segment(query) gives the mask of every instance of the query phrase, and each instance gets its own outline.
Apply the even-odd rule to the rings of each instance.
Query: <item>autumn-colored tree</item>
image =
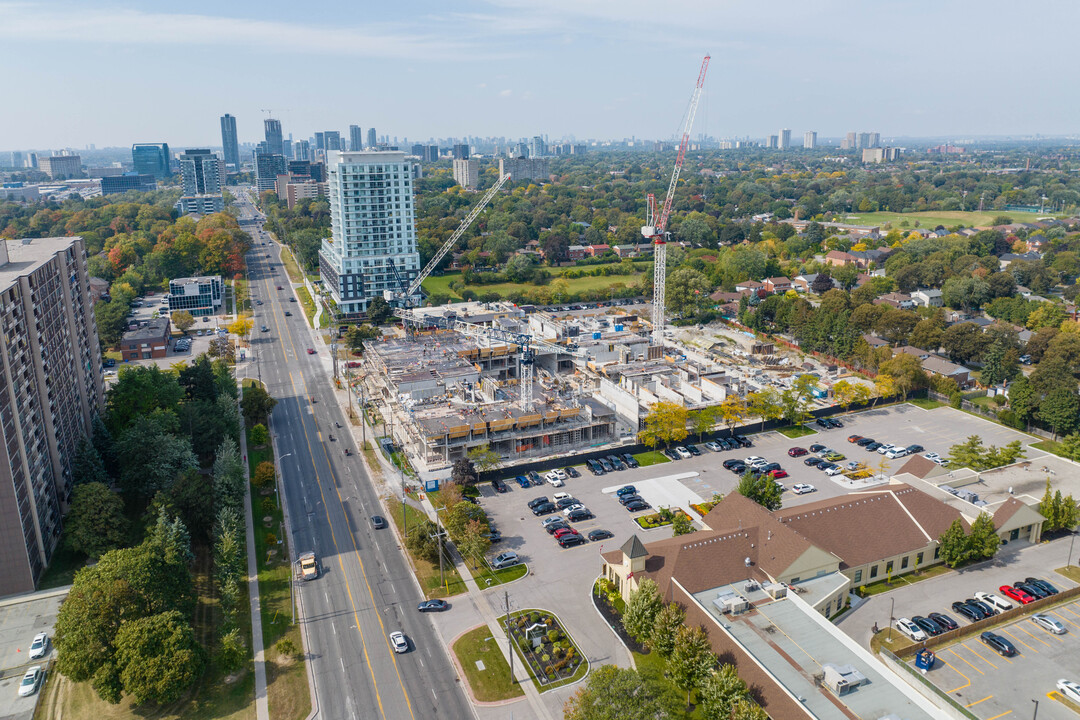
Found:
[[[253,319],[249,316],[241,316],[227,327],[229,332],[238,336],[244,338],[250,333],[253,327],[254,323]]]
[[[686,438],[688,434],[687,428],[688,412],[684,406],[668,401],[657,402],[645,418],[645,429],[638,433],[639,441],[652,448],[679,442]]]
[[[253,485],[261,490],[271,488],[276,478],[275,468],[272,462],[264,461],[257,465],[252,481]]]

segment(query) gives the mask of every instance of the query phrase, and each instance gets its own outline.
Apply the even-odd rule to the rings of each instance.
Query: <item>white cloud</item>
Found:
[[[502,97],[509,97],[512,95],[513,91],[510,89],[504,89],[499,92],[499,96]]]

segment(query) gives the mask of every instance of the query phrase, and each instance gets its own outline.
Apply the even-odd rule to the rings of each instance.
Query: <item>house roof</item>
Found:
[[[648,552],[635,533],[624,543],[620,550],[623,554],[632,559],[648,555]]]
[[[920,479],[927,477],[931,472],[939,466],[927,458],[917,455],[913,455],[902,465],[896,473],[898,475],[906,473],[910,474]]]
[[[765,282],[773,283],[774,285],[779,284],[790,284],[791,280],[785,276],[778,276],[776,277],[766,278]]]
[[[821,548],[841,558],[841,568],[854,567],[923,548],[936,541],[956,519],[963,519],[958,510],[909,485],[895,484],[878,489],[848,494],[840,498],[828,499],[779,511],[776,515],[778,519]]]
[[[1046,519],[1035,507],[1028,505],[1014,497],[1010,497],[999,506],[992,516],[995,529],[999,530],[1007,526],[1015,527],[1040,522]]]

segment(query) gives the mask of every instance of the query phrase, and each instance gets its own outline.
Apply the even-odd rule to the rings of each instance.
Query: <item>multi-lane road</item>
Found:
[[[261,228],[263,220],[245,190],[237,193],[243,227],[252,234],[254,246],[247,259],[251,296],[264,304],[253,305],[255,326],[250,337],[258,375],[278,402],[270,421],[289,517],[293,556],[311,549],[317,553],[322,569],[319,579],[298,584],[307,641],[306,652],[314,676],[316,717],[331,720],[369,719],[418,720],[431,718],[466,719],[474,716],[454,669],[427,615],[416,611],[421,596],[392,529],[374,530],[371,515],[386,515],[347,426],[324,365],[325,345],[309,328],[299,304],[288,301],[293,291],[283,268],[278,247]],[[403,630],[409,641],[409,652],[396,655],[387,639],[394,630]]]

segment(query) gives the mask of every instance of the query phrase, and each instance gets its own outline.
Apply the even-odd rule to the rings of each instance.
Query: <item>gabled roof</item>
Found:
[[[939,467],[936,463],[924,457],[917,455],[913,455],[899,468],[895,474],[898,475],[907,473],[920,479],[927,477],[932,471]]]
[[[1028,505],[1014,497],[1010,497],[993,513],[993,521],[995,529],[1000,530],[1004,527],[1016,527],[1045,521],[1045,517],[1034,507]]]

